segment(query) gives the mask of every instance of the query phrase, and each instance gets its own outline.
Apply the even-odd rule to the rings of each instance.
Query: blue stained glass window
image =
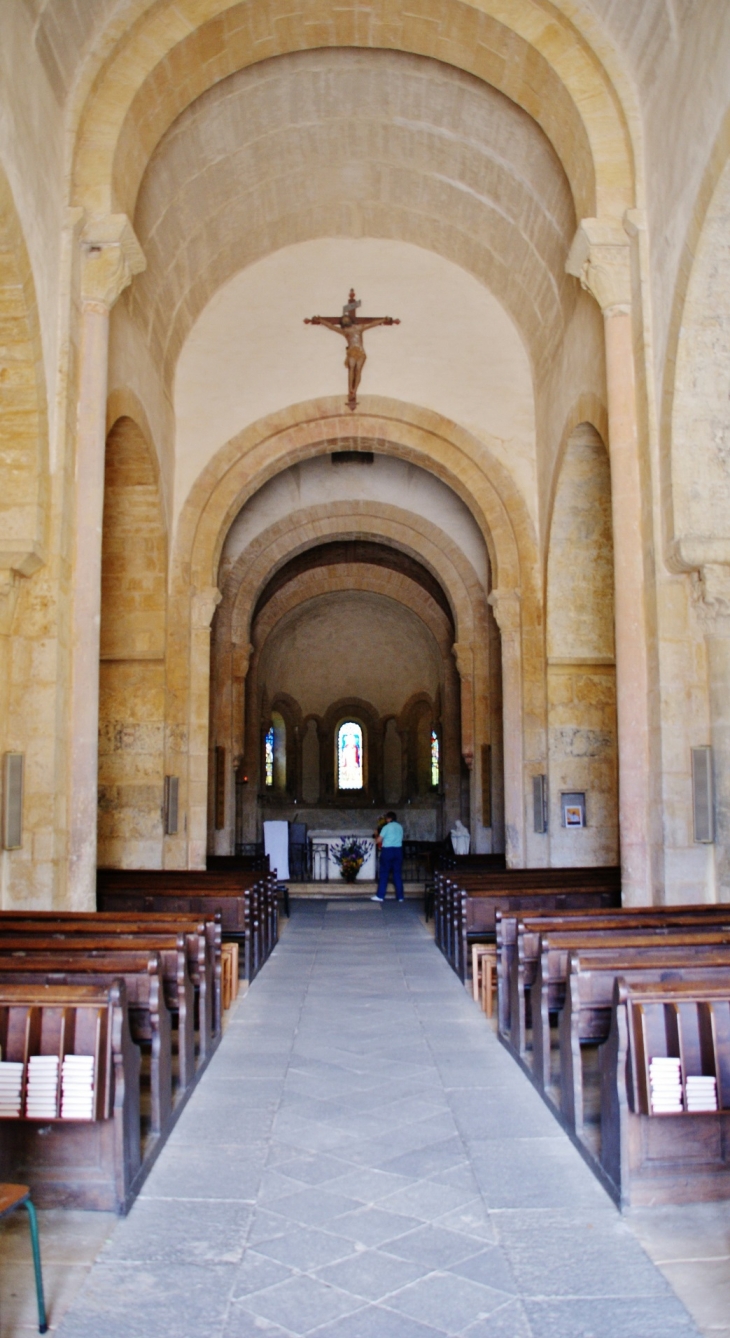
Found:
[[[265,783],[266,787],[273,787],[274,771],[274,729],[272,724],[265,736],[265,753],[264,757],[265,763]]]
[[[431,735],[431,783],[433,787],[438,787],[440,780],[440,746],[438,734],[436,730],[432,728]]]
[[[363,788],[363,734],[361,726],[355,722],[350,721],[342,724],[337,733],[338,789],[358,790]]]

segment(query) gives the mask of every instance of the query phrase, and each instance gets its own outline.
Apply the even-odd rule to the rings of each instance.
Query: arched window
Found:
[[[264,737],[264,767],[265,785],[267,789],[272,789],[278,793],[284,793],[286,789],[287,772],[286,765],[286,724],[280,712],[273,711],[271,717],[271,723]]]
[[[431,733],[431,783],[434,788],[438,788],[440,781],[440,743],[438,734],[436,730],[432,728]]]
[[[354,721],[346,721],[340,727],[337,734],[337,766],[338,788],[342,790],[363,790],[363,734],[362,727]]]

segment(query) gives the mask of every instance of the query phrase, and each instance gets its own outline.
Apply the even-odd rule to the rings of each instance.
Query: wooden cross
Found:
[[[345,362],[348,373],[348,408],[353,411],[357,406],[357,393],[366,357],[363,340],[363,331],[381,325],[400,325],[400,320],[391,317],[369,318],[358,316],[357,311],[361,304],[356,298],[355,291],[351,288],[348,301],[343,308],[342,317],[326,317],[316,316],[304,319],[306,324],[321,325],[343,336],[347,344]]]

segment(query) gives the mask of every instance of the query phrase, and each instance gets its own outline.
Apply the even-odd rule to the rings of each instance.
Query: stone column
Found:
[[[187,836],[187,869],[204,869],[206,865],[208,830],[209,735],[210,717],[210,654],[211,624],[215,610],[223,597],[215,585],[192,591],[191,602],[190,664],[190,686],[188,731]]]
[[[652,902],[650,815],[649,687],[641,481],[633,350],[629,240],[621,225],[608,220],[584,219],[577,232],[566,267],[597,300],[604,315],[614,551],[616,674],[619,768],[619,814],[623,901],[627,906]]]
[[[452,648],[461,682],[461,753],[470,772],[473,768],[474,756],[474,648],[470,643],[455,642]]]
[[[695,607],[704,626],[706,636],[711,737],[713,758],[715,813],[715,882],[718,901],[730,901],[730,566],[706,563],[695,578],[693,594]]]
[[[146,262],[126,215],[111,215],[89,222],[82,233],[79,374],[75,458],[75,544],[73,573],[72,666],[70,737],[69,854],[68,885],[69,905],[76,910],[95,907],[98,758],[99,663],[101,596],[101,540],[104,488],[109,325],[111,307],[135,274],[143,270]]]
[[[520,596],[518,591],[496,589],[487,597],[501,634],[502,652],[503,740],[504,776],[505,848],[507,867],[524,868],[525,852],[525,834],[521,644],[521,627]]]

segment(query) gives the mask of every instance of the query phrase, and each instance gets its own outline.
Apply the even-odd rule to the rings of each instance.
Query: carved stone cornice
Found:
[[[730,636],[730,566],[708,563],[691,574],[692,586],[692,597],[694,608],[708,635]]]
[[[462,679],[472,677],[474,670],[474,649],[471,643],[454,642],[452,649],[456,662],[458,673]]]
[[[588,218],[581,221],[571,246],[565,268],[568,273],[579,279],[582,287],[593,295],[605,316],[630,312],[631,303],[630,244],[624,228],[613,220]]]
[[[192,596],[191,605],[191,618],[193,629],[209,630],[215,610],[222,598],[220,590],[213,585],[200,590],[195,590]]]
[[[520,591],[515,589],[509,590],[494,589],[488,597],[488,603],[492,607],[497,624],[503,637],[518,635],[520,630]]]
[[[146,260],[128,217],[124,214],[114,214],[89,220],[84,227],[81,237],[82,258],[81,273],[81,297],[85,306],[109,311],[134,276],[146,269]]]

